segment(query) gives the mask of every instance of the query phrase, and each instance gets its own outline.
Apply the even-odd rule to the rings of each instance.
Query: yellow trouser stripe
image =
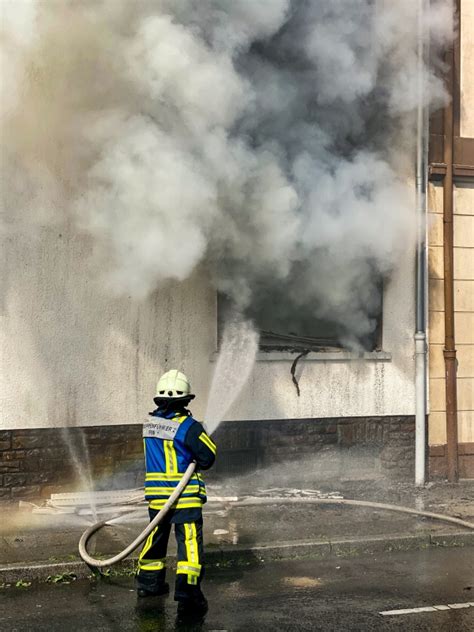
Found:
[[[201,568],[199,561],[199,556],[196,526],[194,523],[184,523],[185,533],[185,543],[187,560],[183,563],[179,561],[178,566],[177,573],[184,573],[188,575],[188,583],[191,584],[197,583],[193,579],[199,577]]]
[[[212,454],[216,454],[217,448],[213,441],[210,438],[207,434],[203,433],[202,432],[199,436],[199,440],[200,440],[214,453]]]
[[[157,531],[158,527],[155,527],[148,537],[139,556],[139,561],[143,559],[147,551],[151,548],[153,541],[153,537]]]
[[[192,565],[190,564],[186,561],[179,561],[177,565],[177,572],[186,573],[192,573],[196,575],[199,575],[202,567],[200,564],[196,565]]]
[[[177,474],[178,472],[177,461],[177,457],[176,452],[173,445],[173,441],[168,440],[164,440],[164,448],[166,467],[166,472],[170,474]]]
[[[159,571],[165,569],[166,565],[164,559],[160,560],[151,560],[147,561],[138,559],[139,569],[142,570],[155,571]]]

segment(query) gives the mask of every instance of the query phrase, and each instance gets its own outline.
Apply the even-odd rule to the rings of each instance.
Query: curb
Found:
[[[400,551],[419,550],[441,547],[459,547],[474,546],[474,531],[444,534],[430,534],[369,537],[365,538],[318,541],[302,541],[246,547],[237,545],[231,548],[217,548],[208,547],[206,551],[206,562],[209,567],[232,566],[250,566],[272,561],[309,558],[316,559],[331,557],[343,557],[347,558],[363,555]],[[60,562],[41,562],[30,564],[10,564],[0,567],[0,584],[13,583],[19,580],[30,581],[45,581],[49,578],[73,575],[75,579],[84,579],[91,576],[91,571],[80,559],[76,561]],[[126,559],[113,567],[111,575],[131,575],[135,567],[137,556]]]

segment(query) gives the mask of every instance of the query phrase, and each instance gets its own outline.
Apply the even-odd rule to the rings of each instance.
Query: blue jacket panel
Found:
[[[151,509],[161,509],[178,484],[187,468],[192,461],[196,461],[198,466],[205,468],[210,466],[214,461],[216,449],[212,440],[205,432],[201,424],[193,419],[191,415],[182,415],[175,413],[164,415],[155,412],[143,427],[146,473],[145,482],[145,497],[149,501]],[[196,471],[173,508],[178,509],[196,509],[201,507],[206,500],[206,493],[205,486],[200,473]]]

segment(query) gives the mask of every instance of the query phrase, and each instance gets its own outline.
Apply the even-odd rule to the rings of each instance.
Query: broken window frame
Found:
[[[259,345],[260,351],[269,353],[274,352],[282,352],[298,354],[305,352],[326,352],[335,350],[340,351],[346,349],[335,333],[334,337],[304,336],[285,334],[259,329],[260,336]],[[382,278],[380,284],[380,310],[376,317],[376,327],[373,336],[373,345],[365,351],[369,352],[378,352],[382,350],[383,336],[384,283]],[[226,296],[218,292],[216,296],[217,322],[217,339],[219,348],[222,337],[226,311],[230,309],[229,300]]]

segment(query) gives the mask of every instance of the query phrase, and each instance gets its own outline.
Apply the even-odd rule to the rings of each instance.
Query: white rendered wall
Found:
[[[93,280],[86,268],[92,246],[88,238],[65,226],[49,226],[35,236],[4,233],[2,275],[3,279],[1,321],[0,427],[5,429],[130,423],[141,422],[151,408],[155,381],[162,370],[176,366],[188,373],[198,397],[193,407],[194,414],[202,419],[216,352],[216,297],[203,272],[184,283],[162,289],[145,301],[113,297]],[[262,355],[256,364],[252,377],[229,415],[229,419],[268,419],[343,416],[405,415],[414,413],[413,362],[414,299],[414,252],[407,252],[386,289],[384,299],[383,348],[392,358],[355,360],[344,354],[335,354],[341,360],[321,361],[328,355],[316,354],[299,364],[301,398],[297,397],[290,375],[291,359],[275,360],[282,355]]]
[[[458,439],[461,444],[474,442],[474,251],[474,188],[470,184],[457,184],[454,190],[454,288],[455,334],[457,357],[457,369]],[[430,293],[430,326],[429,330],[430,348],[430,390],[429,445],[446,444],[446,415],[445,370],[443,353],[444,343],[444,282],[442,221],[443,193],[442,185],[432,185],[430,187],[430,207],[431,229],[429,235]]]
[[[474,73],[474,0],[462,0],[461,7],[461,52],[460,69],[461,125],[460,136],[474,138],[474,109],[472,105],[474,101],[474,83],[473,79]]]

